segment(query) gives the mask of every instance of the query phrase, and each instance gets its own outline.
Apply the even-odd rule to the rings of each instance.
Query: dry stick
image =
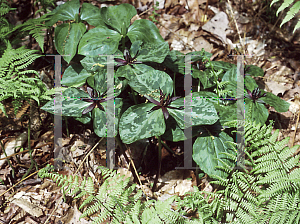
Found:
[[[229,0],[226,1],[228,2],[231,14],[232,17],[234,21],[238,34],[242,48],[244,56],[245,54],[245,45],[242,40],[239,30],[238,25],[237,27],[237,23],[233,13],[231,4]]]
[[[144,194],[147,196],[143,188],[143,186],[140,179],[135,166],[133,160],[132,160],[130,155],[129,159],[132,166],[138,179],[139,183]],[[127,145],[125,145],[126,148],[129,153],[129,151]],[[148,198],[146,197],[147,202],[148,200]],[[129,165],[130,167],[130,164]]]
[[[297,131],[298,124],[299,120],[300,112],[299,110],[298,113],[296,124],[294,133],[292,142],[291,147],[293,147],[296,133]]]
[[[40,170],[36,171],[33,173],[29,175],[15,184],[7,190],[5,191],[1,194],[0,193],[0,197],[9,191],[20,183],[27,179],[35,174],[39,172],[39,171]]]
[[[12,154],[12,155],[2,158],[0,158],[0,160],[8,159],[8,158],[21,154],[28,152],[30,150],[24,150],[24,151]],[[54,143],[51,142],[47,143],[43,145],[33,148],[33,149],[37,149],[42,147],[45,146],[53,144]]]
[[[95,145],[87,154],[83,160],[78,167],[74,175],[76,175],[83,164],[84,162],[90,154],[100,143],[104,138],[103,136]],[[59,200],[59,201],[56,206],[52,211],[50,215],[47,219],[44,224],[46,224],[53,215],[53,214],[56,210],[58,207],[58,206],[61,202],[63,198],[63,195]]]

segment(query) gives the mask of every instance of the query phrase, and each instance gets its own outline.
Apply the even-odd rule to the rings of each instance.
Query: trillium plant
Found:
[[[218,61],[209,61],[212,54],[203,50],[186,54],[191,58],[191,72],[193,84],[190,103],[191,111],[189,115],[191,119],[191,124],[186,125],[185,118],[186,98],[189,93],[185,93],[183,86],[185,73],[185,55],[177,51],[170,51],[168,43],[164,41],[157,27],[149,20],[139,19],[132,22],[132,18],[137,14],[136,10],[131,4],[123,4],[116,6],[98,8],[88,3],[83,3],[81,7],[79,0],[71,0],[57,7],[52,13],[52,18],[47,25],[53,25],[59,21],[64,23],[55,26],[55,45],[57,50],[64,58],[70,65],[64,72],[61,83],[65,88],[62,95],[62,116],[71,117],[86,124],[92,122],[95,133],[100,137],[107,137],[107,119],[113,119],[115,127],[114,135],[120,144],[130,144],[140,140],[152,138],[153,141],[158,141],[160,145],[165,140],[176,142],[187,140],[185,129],[192,127],[193,159],[206,174],[226,177],[227,174],[218,168],[227,157],[228,152],[234,150],[234,136],[231,132],[236,128],[233,124],[237,119],[237,102],[233,100],[223,100],[229,98],[236,98],[237,82],[237,66],[230,63]],[[263,124],[268,120],[269,113],[266,106],[272,106],[279,112],[284,112],[288,110],[289,104],[271,93],[266,93],[258,88],[257,82],[252,77],[264,75],[263,69],[247,64],[244,89],[246,118]],[[42,106],[43,110],[54,113],[54,105],[53,100]],[[108,101],[114,101],[114,112],[110,113],[108,109]],[[114,86],[108,88],[109,79],[113,79]],[[86,23],[95,27],[87,30]]]

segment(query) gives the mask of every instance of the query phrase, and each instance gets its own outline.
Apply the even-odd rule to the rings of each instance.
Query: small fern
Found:
[[[284,24],[289,21],[299,12],[300,8],[300,1],[296,1],[294,5],[290,8],[285,17],[280,25],[280,27]],[[294,1],[295,0],[284,0],[283,4],[278,8],[276,15],[278,16],[279,12],[283,11],[285,9],[291,5]],[[296,30],[296,29],[300,28],[300,20],[299,20],[296,25],[293,31],[293,34]],[[275,3],[279,1],[280,0],[273,0],[270,5],[271,6]]]
[[[36,53],[39,51],[25,49],[25,46],[14,50],[8,41],[7,48],[4,53],[0,59],[0,109],[4,112],[5,116],[7,116],[6,111],[4,106],[1,102],[7,99],[12,98],[12,102],[14,109],[16,115],[22,104],[22,100],[34,99],[39,105],[40,100],[45,101],[52,98],[44,94],[47,90],[46,86],[42,82],[39,78],[28,77],[29,74],[35,74],[37,77],[38,73],[34,70],[25,70],[32,62],[42,56]]]
[[[41,170],[39,174],[42,178],[49,177],[61,185],[64,191],[69,191],[72,187],[77,194],[77,198],[85,196],[86,198],[81,207],[85,206],[88,208],[83,212],[82,217],[89,216],[100,211],[98,217],[92,217],[94,223],[100,223],[109,217],[113,218],[112,223],[138,224],[143,223],[194,223],[217,224],[221,223],[252,224],[300,223],[300,165],[299,161],[300,155],[294,156],[300,146],[289,148],[285,146],[288,142],[288,138],[281,141],[277,141],[279,130],[272,134],[272,123],[264,126],[246,121],[244,126],[245,138],[245,164],[248,168],[238,169],[225,163],[220,167],[215,167],[223,170],[230,175],[226,178],[218,176],[210,176],[214,179],[210,183],[216,187],[216,192],[203,192],[194,187],[194,192],[188,192],[182,200],[176,196],[170,198],[164,202],[152,200],[146,201],[142,200],[142,192],[135,189],[135,185],[130,185],[129,182],[107,168],[102,167],[101,171],[104,181],[96,193],[93,182],[90,178],[79,185],[78,176],[74,179],[57,174],[49,173],[48,167]],[[228,154],[232,160],[236,160],[237,155]],[[196,214],[198,218],[188,218],[189,214]],[[176,206],[176,210],[172,208],[171,204]]]

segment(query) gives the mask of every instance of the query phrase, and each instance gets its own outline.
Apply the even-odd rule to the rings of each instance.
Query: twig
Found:
[[[296,133],[297,131],[298,124],[299,120],[300,112],[299,110],[298,113],[296,124],[294,133],[292,142],[291,147],[293,147]]]
[[[236,19],[235,19],[232,8],[231,4],[229,0],[226,1],[228,2],[231,14],[232,17],[234,21],[238,34],[242,48],[244,56],[246,54],[245,51],[245,45],[242,40],[239,29],[237,25]]]

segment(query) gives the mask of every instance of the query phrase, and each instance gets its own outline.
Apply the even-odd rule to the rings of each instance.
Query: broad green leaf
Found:
[[[166,73],[162,71],[156,70],[152,70],[154,71],[147,72],[140,75],[136,75],[136,77],[135,78],[130,80],[128,84],[137,92],[142,95],[147,95],[159,102],[160,98],[160,94],[159,87],[167,97],[168,93],[169,94],[171,95],[173,90],[173,82],[169,75]]]
[[[89,3],[83,3],[82,6],[80,16],[81,19],[88,22],[91,25],[97,27],[95,26],[103,25],[105,24],[102,18],[100,13],[100,9],[97,7]]]
[[[211,61],[211,62],[213,65],[215,70],[217,71],[222,69],[222,70],[226,72],[227,71],[233,67],[234,65],[235,67],[235,65],[228,62],[220,61]]]
[[[144,44],[139,52],[137,57],[137,61],[146,62],[153,62],[162,63],[164,60],[169,51],[169,46],[167,42],[162,42],[164,43],[152,44]]]
[[[179,73],[183,73],[181,72],[184,71],[184,64],[183,66],[180,60],[181,60],[181,58],[184,54],[178,51],[173,50],[169,52],[165,59],[163,63],[166,67],[170,68],[173,72]]]
[[[136,141],[154,136],[159,136],[163,135],[166,129],[163,113],[161,109],[153,111],[150,114],[149,112],[155,105],[151,103],[145,103],[132,106],[124,112],[120,120],[119,129],[120,136],[122,141],[126,144],[130,144]]]
[[[95,72],[103,71],[107,71],[107,56],[96,55],[98,56],[90,57],[84,57],[80,62],[82,66],[83,66],[86,71],[94,73]]]
[[[92,112],[93,126],[95,133],[100,137],[107,137],[107,123],[110,118],[110,123],[115,125],[115,127],[110,127],[114,129],[114,136],[116,136],[118,132],[119,118],[122,105],[122,99],[116,97],[115,101],[115,105],[114,112],[116,113],[110,114],[107,111],[107,102],[103,102],[101,105],[103,106],[105,111],[102,110],[98,108],[94,108]]]
[[[245,105],[246,119],[249,119],[253,121],[256,121],[256,123],[261,123],[262,125],[266,122],[269,115],[268,109],[265,108],[265,105],[257,102],[253,103],[253,101],[247,98],[245,98]],[[263,99],[262,97],[261,99]]]
[[[88,77],[93,76],[85,70],[80,64],[72,64],[74,65],[70,65],[65,71],[63,75],[63,77],[61,81],[61,84],[71,87],[79,87],[83,85]]]
[[[228,164],[232,164],[232,167],[235,167],[235,163],[229,160],[229,157],[220,153],[228,153],[232,154],[233,150],[232,146],[226,142],[234,142],[232,138],[224,132],[217,133],[211,136],[208,132],[203,132],[200,137],[198,137],[193,145],[193,159],[199,166],[203,171],[209,175],[217,175],[223,178],[225,178],[229,175],[222,170],[215,167],[218,166],[223,166],[222,161]]]
[[[193,92],[192,95],[193,98],[207,98],[216,99],[216,101],[218,97],[215,93],[206,91],[202,91],[198,92]]]
[[[214,105],[218,113],[220,119],[219,120],[222,126],[224,123],[235,120],[237,120],[237,108],[236,103],[233,104],[223,105],[216,103],[214,103]]]
[[[130,81],[131,79],[135,79],[137,76],[150,71],[158,71],[156,70],[150,66],[143,64],[133,64],[132,66],[128,65],[123,66],[119,67],[117,71],[116,72],[116,76],[119,77],[123,77],[129,80]]]
[[[175,142],[182,141],[186,140],[187,138],[184,133],[184,129],[181,129],[178,125],[175,119],[171,116],[170,116],[166,122],[166,131],[162,136],[163,139]],[[192,128],[192,137],[193,137],[197,136],[202,129],[201,126],[195,126],[193,127]]]
[[[60,21],[75,20],[75,15],[79,13],[80,4],[79,0],[73,0],[71,1],[65,2],[65,3],[59,6],[55,9],[53,10],[55,14],[52,17],[50,21],[46,22],[47,27],[48,26],[51,26],[55,24],[56,22]]]
[[[224,75],[222,79],[222,82],[226,81],[230,81],[229,82],[225,87],[224,89],[226,90],[230,90],[230,92],[226,95],[229,95],[231,97],[236,97],[237,81],[237,68],[236,66],[232,66]]]
[[[259,76],[263,77],[264,76],[264,72],[263,69],[254,65],[246,65],[245,68],[245,74],[251,74],[249,75],[257,77]]]
[[[101,8],[101,15],[105,23],[113,28],[117,31],[122,35],[122,29],[126,29],[130,26],[130,22],[131,18],[137,14],[135,7],[129,4],[125,3],[120,5]]]
[[[253,90],[258,87],[258,86],[255,80],[250,76],[245,76],[244,79],[245,86],[244,88],[249,90]]]
[[[85,108],[91,104],[91,102],[86,102],[79,99],[84,98],[88,98],[89,96],[88,94],[81,90],[76,89],[71,87],[66,90],[62,93],[62,103],[61,108],[62,114],[63,116],[80,117],[82,116],[82,112]],[[50,113],[54,114],[55,110],[54,105],[54,100],[52,100],[47,103],[40,109],[42,109]]]
[[[287,102],[283,100],[279,97],[273,94],[268,92],[266,96],[267,97],[264,97],[258,98],[262,100],[267,104],[268,104],[273,107],[274,107],[275,110],[280,113],[285,112],[289,110],[290,103]],[[265,91],[262,91],[262,95],[263,93]]]
[[[192,108],[191,115],[192,124],[193,126],[198,125],[210,125],[215,123],[219,118],[213,104],[207,100],[198,98],[193,98],[192,102],[191,103]],[[185,117],[184,119],[185,114],[185,110],[173,109],[168,108],[168,111],[171,116],[175,119],[181,129],[189,128],[184,125]],[[170,106],[178,108],[178,107],[183,106],[184,106],[184,98],[179,98],[171,103]]]
[[[87,113],[87,114],[82,115],[82,117],[74,117],[74,119],[84,124],[86,124],[90,123],[92,118],[91,117],[91,113]]]
[[[80,41],[78,48],[78,53],[82,55],[89,56],[96,56],[105,54],[106,55],[112,55],[116,52],[118,48],[119,42],[121,40],[121,36],[118,32],[108,28],[109,27],[103,26],[98,26],[93,29],[89,30],[86,34],[85,33]]]
[[[64,59],[69,63],[75,55],[77,51],[77,46],[79,42],[86,30],[85,24],[81,23],[66,23],[60,25],[55,28],[55,46],[59,54],[64,55]]]
[[[141,45],[144,43],[140,40],[137,41],[134,42],[134,44],[133,42],[130,48],[131,57],[133,58],[138,52],[141,48]]]
[[[194,68],[193,67],[193,71],[192,76],[195,78],[199,78],[205,90],[206,89],[212,87],[216,85],[215,78],[211,70],[207,69],[205,71],[201,71]]]
[[[160,33],[158,29],[155,24],[148,20],[142,19],[132,22],[134,23],[129,27],[127,35],[132,43],[139,40],[143,41],[145,43],[159,44],[160,43],[165,42],[165,41],[160,34]]]
[[[98,91],[100,91],[100,93],[104,93],[107,89],[107,70],[105,69],[104,71],[100,71],[95,73],[94,78],[94,89]],[[126,88],[128,81],[127,79],[121,81],[118,77],[114,77],[114,87],[115,85],[114,92],[114,96],[117,97],[121,92],[123,90]]]
[[[185,61],[185,55],[180,52],[172,50],[166,57],[164,64],[173,71],[178,73],[185,74],[185,66],[186,68]],[[187,54],[186,55],[191,55],[191,62],[200,61],[204,58],[204,54],[205,55],[211,58],[212,54],[205,51],[197,51],[195,52],[191,52]]]

